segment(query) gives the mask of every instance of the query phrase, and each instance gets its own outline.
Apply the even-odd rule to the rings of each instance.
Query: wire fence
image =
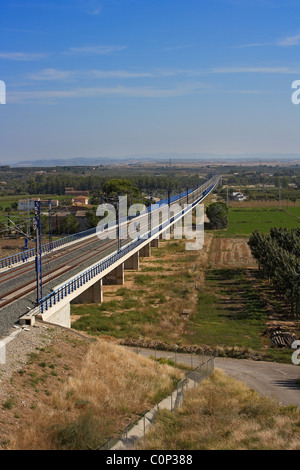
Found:
[[[175,410],[183,403],[185,392],[189,389],[196,387],[201,382],[210,376],[214,371],[214,356],[207,357],[199,356],[195,357],[192,353],[191,355],[185,355],[185,358],[192,363],[199,362],[199,365],[185,374],[185,378],[178,381],[175,387],[169,396],[159,401],[154,408],[145,412],[139,419],[128,425],[120,435],[116,436],[112,436],[104,443],[94,450],[126,450],[133,449],[135,444],[138,439],[144,439],[149,428],[155,422],[158,412],[163,409],[171,411]],[[174,362],[178,363],[179,359],[175,351],[174,354]],[[169,354],[167,358],[171,358]]]

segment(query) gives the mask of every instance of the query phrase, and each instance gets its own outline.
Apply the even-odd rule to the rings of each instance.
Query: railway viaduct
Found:
[[[130,222],[127,220],[115,227],[111,227],[106,233],[102,232],[97,234],[87,236],[86,244],[97,236],[100,240],[113,230],[120,235],[120,230],[127,229],[129,224],[140,227],[134,238],[125,238],[123,246],[114,241],[110,243],[111,249],[98,256],[97,260],[87,266],[78,264],[79,268],[75,274],[65,276],[62,282],[51,288],[47,294],[40,300],[38,305],[26,312],[21,312],[18,322],[32,324],[35,318],[51,323],[63,326],[70,327],[70,309],[71,303],[96,303],[100,304],[103,300],[103,284],[124,284],[124,270],[138,270],[140,257],[151,257],[151,247],[159,247],[159,239],[168,238],[171,231],[176,231],[179,226],[182,231],[183,220],[191,216],[193,209],[199,210],[201,203],[219,184],[221,178],[218,174],[196,189],[177,196],[161,204],[152,205],[151,210],[134,217]],[[204,211],[202,211],[202,225],[200,229],[203,235],[204,223]],[[163,210],[167,207],[167,217],[163,215]],[[10,308],[17,304],[19,300],[14,300]],[[2,307],[0,302],[0,325]],[[193,244],[188,249],[197,249]],[[76,251],[76,242],[72,242],[74,248]],[[5,293],[0,296],[5,300]],[[28,258],[22,266],[30,261]],[[158,218],[152,216],[159,213]],[[18,269],[10,268],[10,272]],[[62,267],[58,268],[63,271]]]

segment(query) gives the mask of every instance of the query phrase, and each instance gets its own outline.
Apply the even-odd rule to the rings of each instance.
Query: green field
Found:
[[[228,226],[227,230],[218,232],[219,235],[228,236],[249,236],[254,230],[258,230],[264,233],[268,233],[272,227],[284,227],[290,229],[296,227],[300,227],[300,207],[294,207],[278,209],[270,207],[262,207],[256,208],[247,207],[243,208],[230,208],[228,216]]]

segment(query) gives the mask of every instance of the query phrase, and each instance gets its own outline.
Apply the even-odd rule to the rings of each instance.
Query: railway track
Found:
[[[50,291],[49,283],[55,280],[59,283],[64,275],[70,272],[70,277],[74,276],[87,265],[90,260],[92,264],[119,250],[118,249],[119,243],[117,239],[112,240],[108,238],[112,231],[116,232],[116,226],[102,234],[97,233],[93,236],[72,243],[42,256],[43,286],[46,286],[46,290]],[[35,259],[32,259],[21,265],[17,265],[0,273],[0,312],[5,307],[10,307],[11,304],[27,296],[33,299],[32,295],[36,289]],[[149,213],[144,213],[126,222],[126,230],[132,221],[138,225],[141,236],[150,229],[149,222]],[[199,191],[189,195],[189,201],[190,203],[199,198]],[[170,204],[181,204],[186,202],[186,196]],[[128,238],[120,241],[123,246],[133,240],[132,239]]]
[[[43,278],[42,282],[43,286],[72,270],[79,267],[84,263],[110,250],[110,254],[118,249],[118,240],[114,240],[104,241],[101,236],[96,236],[79,242],[71,246],[49,254],[42,257]],[[35,261],[29,261],[23,266],[17,266],[1,274],[0,283],[1,290],[6,289],[4,293],[0,293],[0,310],[4,307],[35,291],[36,287],[35,272]],[[82,253],[68,261],[59,265],[52,269],[47,269],[51,263],[56,262],[63,261],[66,257],[79,252],[83,249],[89,247],[87,255]],[[24,279],[24,276],[29,276],[30,279],[16,286],[14,281]],[[140,228],[146,230],[147,226],[143,219],[140,219]],[[4,287],[14,282],[13,288],[8,288]],[[93,244],[97,244],[101,243],[101,247],[93,247]],[[105,234],[105,239],[113,229]],[[131,240],[124,240],[125,243]]]
[[[117,242],[115,241],[111,241],[103,244],[100,249],[93,249],[88,256],[84,256],[80,255],[75,258],[69,263],[65,263],[54,269],[45,272],[43,278],[43,286],[55,279],[77,267],[79,267],[82,263],[87,261],[95,257],[95,255],[104,253],[108,249],[115,247]],[[8,305],[16,300],[17,300],[36,289],[36,282],[34,278],[28,281],[0,295],[0,309],[3,307]],[[43,264],[47,264],[46,260]],[[19,276],[19,274],[15,274],[15,276]]]
[[[63,257],[90,245],[95,242],[100,240],[95,236],[94,242],[91,240],[80,242],[77,244],[67,248],[63,248],[63,254],[59,251],[42,256],[42,265],[56,261]],[[14,268],[1,274],[0,285],[17,277],[33,271],[35,268],[35,260],[32,260],[21,266],[18,266]]]

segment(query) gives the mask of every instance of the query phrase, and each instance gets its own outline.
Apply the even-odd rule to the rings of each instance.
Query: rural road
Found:
[[[300,385],[296,383],[300,376],[300,365],[289,364],[285,364],[270,362],[235,359],[217,357],[215,360],[215,367],[225,372],[228,376],[243,382],[249,387],[254,389],[261,395],[277,400],[282,405],[287,406],[291,404],[297,406],[300,410]],[[156,351],[139,348],[139,353],[148,356],[164,357],[173,360],[175,359],[174,352]],[[191,357],[191,354],[176,354],[176,361],[189,366],[193,365],[194,367],[198,365],[196,356]]]
[[[215,367],[224,371],[228,376],[241,381],[251,388],[255,389],[260,394],[269,397],[277,399],[281,405],[287,406],[291,404],[296,405],[300,410],[300,387],[296,380],[300,378],[300,366],[289,364],[284,364],[260,361],[242,360],[223,358],[215,358]]]

